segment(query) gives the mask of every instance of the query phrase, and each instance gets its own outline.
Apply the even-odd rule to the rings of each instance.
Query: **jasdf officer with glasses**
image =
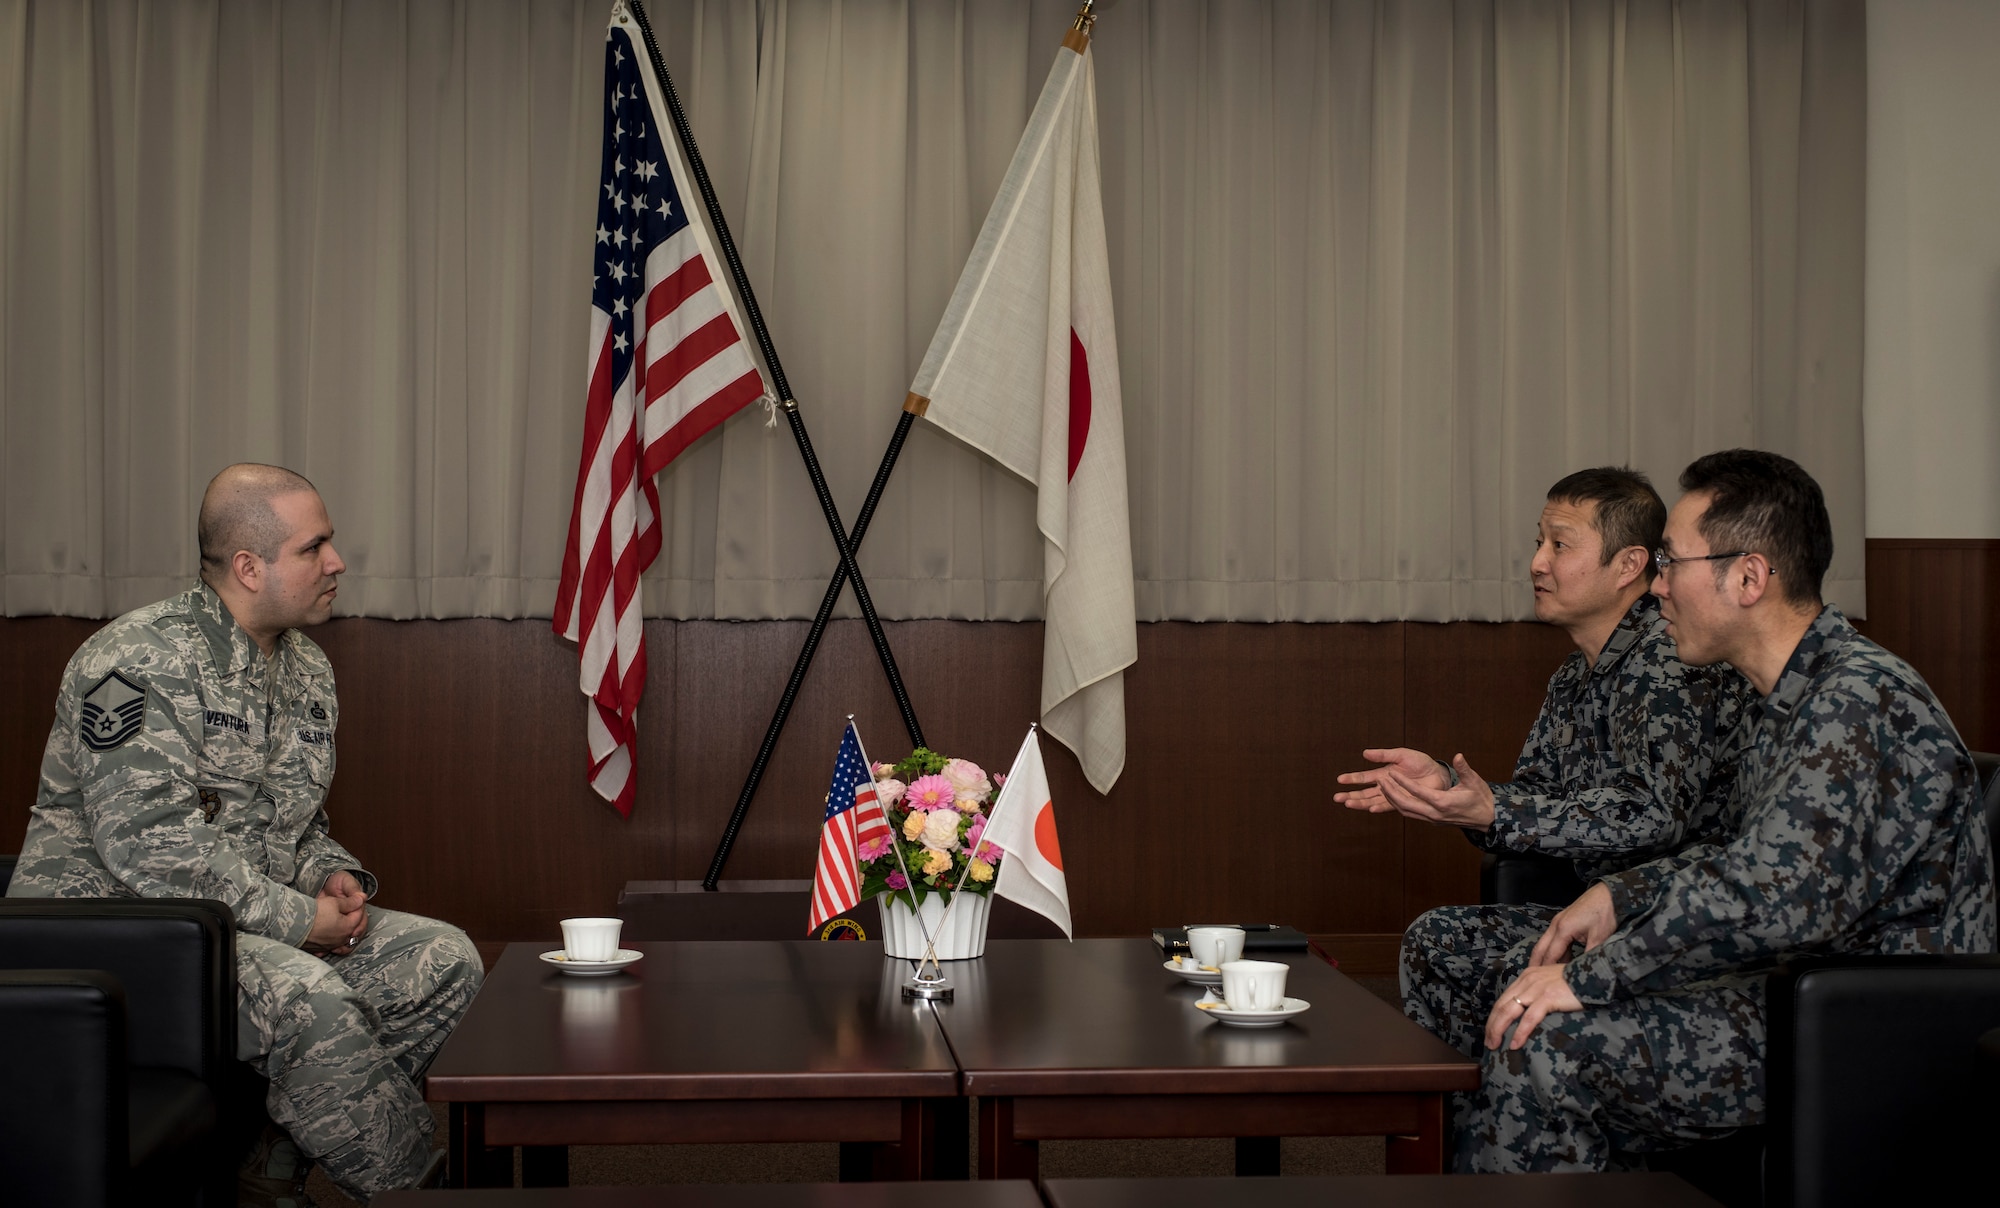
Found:
[[[1615,1153],[1673,1149],[1763,1121],[1765,1113],[1765,978],[1781,958],[1796,954],[1906,954],[1992,951],[1997,928],[1992,868],[1972,758],[1934,694],[1908,665],[1864,637],[1819,595],[1834,546],[1819,485],[1790,459],[1763,451],[1732,450],[1699,458],[1680,477],[1684,494],[1667,520],[1654,590],[1684,662],[1735,666],[1757,690],[1735,782],[1736,833],[1603,877],[1556,918],[1523,967],[1499,968],[1452,988],[1462,1011],[1486,1013],[1481,1087],[1457,1119],[1456,1166],[1488,1172],[1604,1169]]]

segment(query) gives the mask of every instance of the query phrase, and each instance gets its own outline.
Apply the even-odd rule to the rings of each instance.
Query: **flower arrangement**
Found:
[[[955,887],[962,885],[966,894],[989,895],[1002,851],[981,841],[989,809],[1005,776],[991,776],[971,761],[949,758],[919,747],[898,764],[876,763],[873,768],[876,789],[892,831],[862,844],[857,853],[862,869],[862,893],[865,898],[891,892],[920,906],[933,892],[948,902]]]

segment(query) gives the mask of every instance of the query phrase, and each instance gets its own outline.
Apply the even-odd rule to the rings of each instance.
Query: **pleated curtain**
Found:
[[[1860,611],[1864,490],[1860,406],[1865,60],[1863,1],[1124,0],[1105,9],[1094,41],[1141,619],[1281,621],[1512,619],[1531,614],[1526,568],[1545,488],[1570,469],[1619,462],[1647,470],[1670,501],[1679,468],[1709,449],[1752,444],[1796,456],[1825,486],[1838,540],[1829,598]],[[278,461],[316,480],[348,563],[342,610],[385,618],[549,615],[580,448],[606,0],[0,0],[0,596],[7,614],[111,615],[178,591],[196,572],[193,513],[208,476],[234,460]],[[1075,7],[1045,0],[656,0],[648,8],[836,499],[850,520],[862,501],[907,389]],[[661,476],[665,545],[645,584],[652,616],[750,618],[810,616],[836,559],[789,430],[752,408],[691,448]],[[919,422],[860,557],[884,616],[1024,619],[1039,616],[1041,556],[1029,486]]]

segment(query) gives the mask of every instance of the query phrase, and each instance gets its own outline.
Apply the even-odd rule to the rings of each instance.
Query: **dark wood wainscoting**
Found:
[[[1413,745],[1505,776],[1566,640],[1536,624],[1158,624],[1140,626],[1140,661],[1127,680],[1130,765],[1111,796],[1095,795],[1064,748],[1045,743],[1077,921],[1084,934],[1115,935],[1198,918],[1280,921],[1381,946],[1422,909],[1475,896],[1477,854],[1457,832],[1348,812],[1332,804],[1333,778],[1370,745]],[[341,692],[340,767],[330,808],[339,837],[383,878],[383,904],[455,920],[483,941],[554,937],[557,918],[609,910],[624,882],[702,877],[805,630],[804,622],[650,622],[638,803],[629,822],[598,800],[583,782],[583,714],[574,651],[541,621],[344,619],[314,631],[336,665]],[[2000,585],[2000,543],[1870,542],[1871,632],[1927,675],[1975,748],[2000,748],[1995,585]],[[909,745],[860,622],[833,624],[726,870],[730,878],[808,878],[826,780],[846,712],[855,713],[875,758],[898,757]],[[887,627],[931,746],[1003,768],[1035,713],[1042,629],[1034,624],[907,621]],[[16,850],[32,801],[56,683],[71,652],[101,623],[67,618],[0,619],[0,850]]]
[[[1868,619],[1856,624],[1871,637],[1909,661],[1939,696],[1970,748],[2000,752],[2000,540],[1874,539],[1867,542]]]

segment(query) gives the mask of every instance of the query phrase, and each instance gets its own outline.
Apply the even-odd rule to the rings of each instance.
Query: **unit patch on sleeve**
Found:
[[[145,704],[145,691],[114,670],[105,676],[82,697],[77,737],[90,749],[104,753],[118,748],[139,730],[143,720]]]

